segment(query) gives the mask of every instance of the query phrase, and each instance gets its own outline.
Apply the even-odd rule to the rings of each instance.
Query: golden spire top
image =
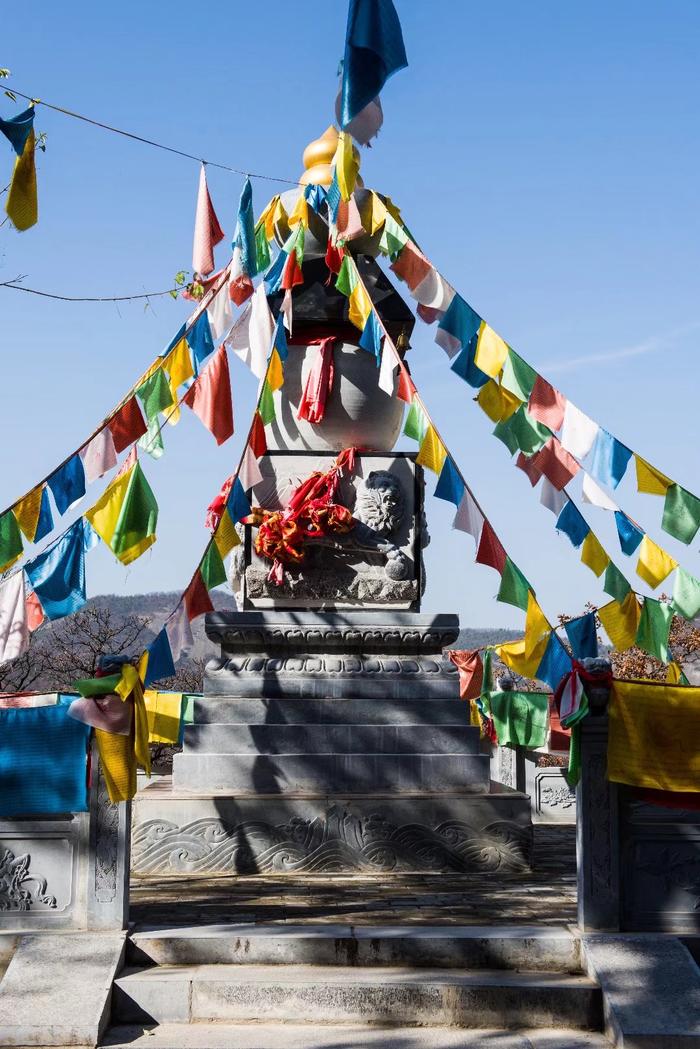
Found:
[[[302,185],[316,184],[328,187],[332,180],[332,165],[339,139],[339,133],[335,126],[330,125],[321,136],[307,145],[302,157],[305,169],[300,179]],[[359,165],[360,159],[359,151],[353,145],[353,150]],[[358,178],[357,185],[362,187],[362,181]]]

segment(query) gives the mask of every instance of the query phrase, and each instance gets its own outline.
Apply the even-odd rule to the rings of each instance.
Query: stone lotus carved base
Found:
[[[217,818],[200,818],[180,826],[167,820],[151,819],[137,826],[133,837],[132,868],[141,875],[170,875],[342,873],[471,872],[514,871],[527,868],[530,842],[529,829],[511,820],[497,820],[477,829],[458,819],[445,820],[433,827],[417,822],[398,825],[376,810],[360,818],[343,807],[333,805],[322,815],[310,818],[295,816],[280,825],[258,819],[231,824]]]

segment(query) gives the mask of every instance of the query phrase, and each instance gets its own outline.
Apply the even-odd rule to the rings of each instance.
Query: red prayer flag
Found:
[[[457,668],[459,675],[460,699],[475,699],[480,697],[483,679],[483,665],[481,656],[478,650],[452,650],[447,653],[450,660]]]
[[[534,460],[535,456],[526,456],[521,450],[516,461],[516,466],[526,474],[530,482],[533,487],[537,484],[543,474]]]
[[[532,458],[534,466],[543,473],[558,490],[562,490],[579,470],[580,466],[577,462],[562,446],[557,438],[552,436],[547,442]]]
[[[405,282],[412,291],[421,283],[432,269],[431,265],[411,241],[408,241],[395,261],[390,266],[397,276]]]
[[[27,627],[30,633],[34,631],[43,623],[45,617],[43,609],[35,592],[30,590],[27,594],[25,602],[27,622]]]
[[[288,257],[283,270],[281,285],[282,290],[290,290],[296,285],[300,285],[304,283],[303,273],[299,265],[296,250],[292,250]]]
[[[333,243],[330,236],[327,243],[327,249],[325,257],[325,261],[329,271],[329,281],[326,283],[330,283],[330,274],[338,274],[341,268],[344,254],[341,248]]]
[[[201,165],[194,233],[193,254],[193,270],[198,274],[206,275],[214,271],[214,257],[213,252],[214,246],[224,239],[224,235],[213,207],[207,184],[205,166]]]
[[[222,344],[185,395],[184,402],[191,408],[213,435],[219,445],[225,442],[234,432],[233,411],[228,361],[225,348]]]
[[[483,526],[476,557],[476,562],[493,568],[502,574],[505,567],[507,555],[505,550],[490,524],[488,520],[485,520]]]
[[[259,412],[257,410],[254,416],[249,444],[257,460],[267,453],[267,444],[264,424]]]
[[[425,323],[430,325],[431,324],[441,317],[444,311],[428,306],[422,304],[418,304],[416,310],[418,314]]]
[[[416,392],[416,388],[411,379],[406,368],[402,366],[399,370],[398,381],[396,396],[410,405]]]
[[[529,398],[528,411],[532,417],[554,431],[560,430],[563,424],[566,401],[564,396],[540,375],[538,375]]]
[[[115,414],[107,423],[112,435],[116,452],[120,453],[136,441],[147,432],[147,427],[135,396],[132,396]]]
[[[188,620],[191,622],[201,615],[208,612],[212,612],[214,608],[199,568],[198,569],[183,595]]]

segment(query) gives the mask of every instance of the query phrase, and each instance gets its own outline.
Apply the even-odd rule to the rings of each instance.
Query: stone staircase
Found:
[[[609,1045],[602,1033],[602,996],[596,982],[581,974],[580,941],[567,930],[423,926],[249,926],[241,925],[142,930],[130,936],[125,967],[116,980],[112,1000],[112,1024],[103,1041],[103,1046],[160,1049],[277,1049],[358,1049],[375,1045],[399,1049],[487,1047],[491,1049],[594,1049]]]

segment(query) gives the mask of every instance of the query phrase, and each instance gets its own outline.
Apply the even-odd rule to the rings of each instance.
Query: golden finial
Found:
[[[332,179],[332,163],[338,144],[339,134],[335,126],[330,125],[319,138],[308,144],[303,154],[303,161],[305,170],[300,179],[302,185],[316,184],[324,186],[330,186]],[[358,150],[352,146],[359,165],[360,156]],[[363,183],[358,176],[357,184],[361,187]]]

